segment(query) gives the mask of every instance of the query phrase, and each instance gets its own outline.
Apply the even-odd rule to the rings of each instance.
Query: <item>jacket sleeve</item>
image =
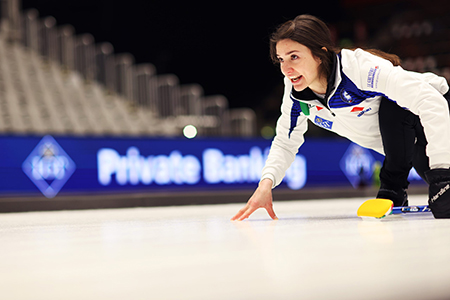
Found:
[[[281,110],[281,115],[278,120],[276,126],[276,135],[272,142],[268,157],[262,172],[261,180],[269,177],[273,182],[273,188],[279,185],[282,181],[285,175],[286,171],[290,166],[294,160],[299,148],[304,142],[304,134],[307,130],[307,119],[302,113],[298,117],[296,123],[291,125],[291,114],[293,102],[290,97],[292,86],[291,82],[286,77],[284,81],[285,87]]]
[[[446,100],[442,95],[448,91],[448,85],[445,79],[430,73],[421,74],[414,72],[406,71],[400,67],[395,67],[384,60],[379,67],[379,74],[371,78],[373,87],[365,86],[366,89],[373,90],[380,92],[403,108],[407,109],[419,116],[428,142],[427,149],[427,155],[430,160],[430,168],[443,167],[450,167],[450,124],[449,107]],[[355,53],[359,64],[362,87],[368,80],[370,71],[380,59],[371,55],[361,50],[356,50]]]

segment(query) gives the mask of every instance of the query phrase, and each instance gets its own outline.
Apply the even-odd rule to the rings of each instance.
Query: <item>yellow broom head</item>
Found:
[[[364,202],[359,208],[356,214],[360,217],[372,217],[380,219],[390,214],[393,208],[393,203],[391,200],[387,199],[372,199]]]

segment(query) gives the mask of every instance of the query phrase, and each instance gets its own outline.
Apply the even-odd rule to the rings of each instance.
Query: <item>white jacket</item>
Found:
[[[443,95],[450,89],[445,79],[429,72],[424,74],[407,71],[398,66],[393,66],[391,62],[360,49],[353,50],[343,50],[336,56],[334,67],[334,73],[329,79],[325,101],[319,101],[317,96],[308,88],[301,92],[293,91],[292,85],[289,79],[284,78],[285,88],[281,109],[281,115],[277,122],[276,129],[276,135],[272,143],[269,155],[262,173],[262,179],[267,178],[272,179],[274,187],[280,184],[285,175],[286,171],[294,160],[299,148],[304,142],[303,136],[307,129],[307,118],[318,126],[334,132],[366,148],[372,149],[384,155],[379,127],[378,112],[381,96],[396,102],[400,106],[409,110],[420,117],[428,143],[427,148],[427,154],[430,159],[430,167],[450,167],[450,121],[448,105]],[[300,102],[306,103],[307,106],[300,107]]]

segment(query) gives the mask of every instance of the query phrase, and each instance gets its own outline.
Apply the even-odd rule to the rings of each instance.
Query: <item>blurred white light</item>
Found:
[[[197,134],[197,130],[195,126],[191,125],[184,126],[183,133],[185,137],[190,139],[194,138]]]

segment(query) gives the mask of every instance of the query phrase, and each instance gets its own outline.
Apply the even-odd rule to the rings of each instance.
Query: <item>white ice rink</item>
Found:
[[[272,222],[264,210],[259,210],[248,221],[234,222],[228,221],[244,204],[46,212],[0,214],[0,300],[24,299],[36,300],[99,299],[360,299],[450,299],[450,220],[435,220],[430,213],[402,216],[390,216],[380,221],[364,221],[356,216],[356,210],[365,199],[351,199],[275,202],[275,210],[280,220]],[[426,196],[410,196],[410,204],[426,204]]]

